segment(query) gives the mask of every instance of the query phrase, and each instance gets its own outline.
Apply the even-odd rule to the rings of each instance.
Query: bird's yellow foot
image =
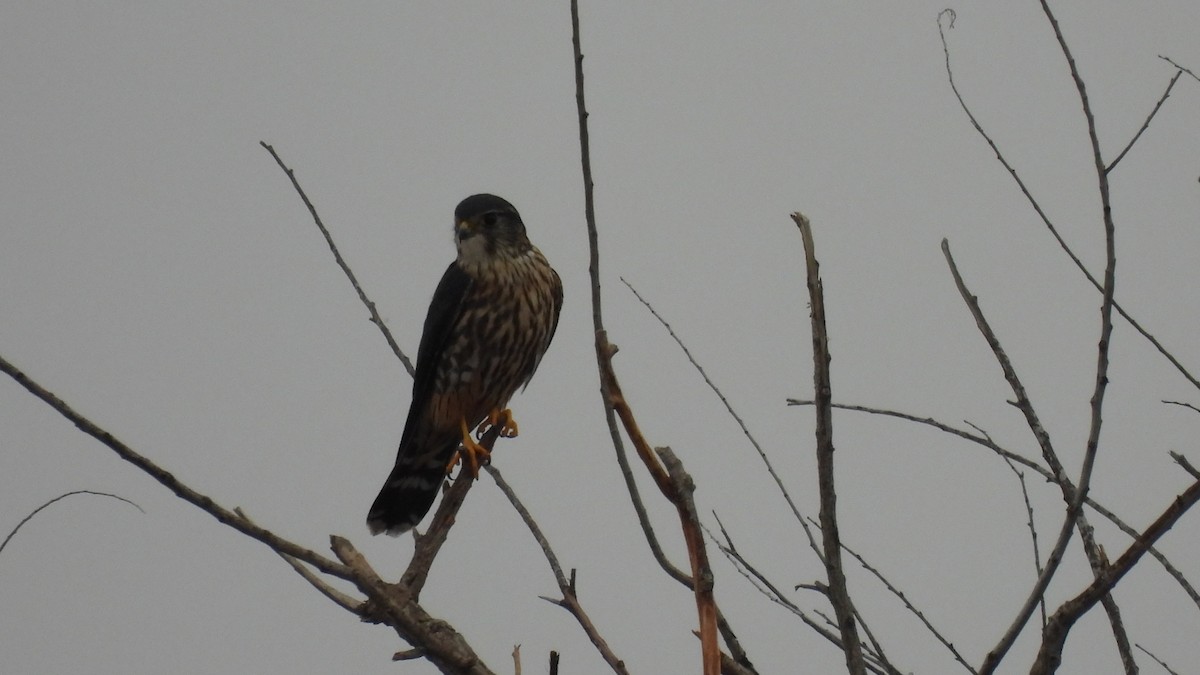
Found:
[[[476,432],[477,438],[481,439],[492,427],[499,425],[500,429],[499,436],[506,438],[512,438],[517,436],[519,432],[518,426],[513,417],[511,410],[506,408],[502,410],[498,409],[493,409],[483,423],[481,423]]]
[[[467,425],[465,418],[460,418],[460,426],[462,437],[462,444],[452,457],[447,467],[448,474],[462,456],[464,465],[469,471],[472,478],[477,480],[480,464],[490,463],[490,452],[473,438]]]

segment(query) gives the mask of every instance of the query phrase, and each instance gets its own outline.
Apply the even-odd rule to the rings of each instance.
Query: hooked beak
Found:
[[[459,220],[455,226],[455,236],[458,241],[465,241],[478,233],[475,227],[470,221],[464,220]]]

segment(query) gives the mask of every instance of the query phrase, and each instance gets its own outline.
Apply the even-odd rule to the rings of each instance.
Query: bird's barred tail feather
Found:
[[[458,444],[456,440],[438,452],[418,458],[411,458],[402,453],[368,513],[367,524],[372,536],[384,532],[391,536],[397,536],[411,529],[420,522],[430,509],[446,476],[447,464]]]

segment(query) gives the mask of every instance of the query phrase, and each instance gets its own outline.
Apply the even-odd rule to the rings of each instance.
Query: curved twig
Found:
[[[350,569],[338,563],[276,535],[272,532],[247,521],[231,511],[221,506],[209,497],[185,485],[172,474],[140,454],[76,411],[55,395],[30,378],[0,355],[0,370],[7,374],[33,395],[42,400],[86,434],[113,450],[118,456],[148,474],[179,497],[207,512],[220,522],[233,528],[275,550],[301,560],[330,575],[352,581]]]
[[[0,552],[2,552],[9,542],[21,528],[40,512],[55,503],[59,501],[74,495],[81,495],[85,494],[112,498],[130,505],[136,508],[144,514],[146,512],[139,505],[130,500],[115,494],[103,492],[82,489],[67,492],[51,499],[36,508],[25,516],[8,534],[0,545]]]

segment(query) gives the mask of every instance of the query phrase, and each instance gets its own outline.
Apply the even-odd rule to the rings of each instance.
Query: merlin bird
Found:
[[[444,274],[430,303],[418,351],[412,398],[395,465],[368,513],[367,524],[372,534],[398,535],[414,527],[428,513],[461,442],[464,467],[476,478],[480,459],[489,455],[470,434],[484,423],[501,425],[502,435],[515,437],[517,428],[506,405],[515,392],[530,381],[555,333],[563,297],[561,280],[540,251],[530,243],[519,213],[508,201],[490,194],[476,194],[465,199],[456,207],[454,230],[458,256]]]

